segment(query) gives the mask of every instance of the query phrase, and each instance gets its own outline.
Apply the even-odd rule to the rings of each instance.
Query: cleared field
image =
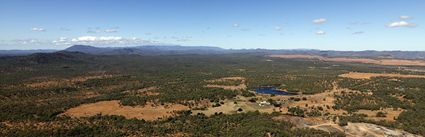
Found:
[[[347,78],[358,79],[369,79],[373,77],[389,77],[406,78],[425,78],[425,75],[407,75],[401,74],[383,73],[366,73],[354,72],[350,72],[348,73],[339,75],[339,77]]]
[[[212,107],[210,104],[209,107],[205,110],[192,110],[193,114],[202,113],[208,116],[214,115],[216,113],[233,114],[238,113],[238,108],[242,109],[241,113],[242,112],[249,112],[258,111],[264,113],[270,113],[278,111],[276,110],[278,109],[271,106],[259,106],[258,103],[248,101],[249,99],[245,97],[241,96],[237,96],[235,99],[225,100],[222,105],[221,105],[218,107]]]
[[[384,120],[391,121],[395,121],[395,120],[404,110],[399,108],[399,109],[385,108],[386,109],[376,111],[368,110],[360,110],[357,112],[355,113],[361,114],[365,114],[367,115],[369,119],[378,120]],[[375,115],[379,112],[381,112],[385,113],[385,117],[378,117]]]
[[[392,59],[378,59],[362,58],[358,58],[338,57],[326,57],[315,55],[308,55],[296,54],[294,55],[270,55],[270,57],[282,58],[289,59],[317,59],[322,61],[337,62],[351,62],[360,63],[373,64],[382,65],[401,66],[425,66],[425,61],[419,60],[412,60]]]
[[[102,101],[94,103],[81,105],[74,108],[69,109],[62,114],[67,115],[73,117],[84,117],[93,116],[98,114],[105,115],[118,115],[123,116],[127,118],[134,118],[148,120],[156,120],[160,118],[164,118],[169,117],[175,114],[174,112],[179,111],[186,110],[190,109],[188,107],[180,104],[174,104],[156,105],[148,102],[145,106],[138,106],[134,107],[128,106],[121,106],[118,100],[113,100],[111,101]]]

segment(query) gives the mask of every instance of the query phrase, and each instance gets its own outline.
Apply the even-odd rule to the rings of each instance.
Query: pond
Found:
[[[283,95],[289,96],[292,95],[296,95],[295,93],[291,93],[286,91],[276,89],[275,87],[261,87],[256,89],[256,93],[265,94]]]

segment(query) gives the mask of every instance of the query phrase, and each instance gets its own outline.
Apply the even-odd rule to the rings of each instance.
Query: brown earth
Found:
[[[347,73],[339,75],[339,77],[349,78],[356,79],[369,79],[373,77],[390,77],[407,78],[425,78],[425,75],[408,75],[402,74],[384,73],[366,73],[354,72],[350,72],[348,73]]]
[[[340,94],[344,91],[345,92],[352,92],[354,93],[359,91],[355,91],[343,88],[339,88],[336,83],[335,81],[333,84],[333,89],[321,93],[309,95],[305,95],[283,96],[275,96],[271,97],[270,95],[263,95],[265,94],[259,95],[265,98],[271,98],[275,100],[281,100],[285,102],[279,110],[283,113],[288,113],[288,107],[298,107],[303,108],[309,111],[314,109],[318,109],[319,107],[323,108],[322,114],[329,112],[332,115],[344,115],[348,114],[348,112],[344,110],[335,110],[331,107],[335,105],[335,95],[339,95]],[[298,98],[302,99],[299,101],[293,101],[289,99],[291,98]],[[301,98],[306,98],[306,100],[302,100],[303,99]]]
[[[94,103],[86,104],[81,105],[67,110],[61,115],[67,115],[73,117],[86,117],[93,116],[98,114],[105,115],[118,115],[123,116],[127,118],[134,118],[148,120],[156,120],[162,118],[170,117],[174,115],[176,111],[188,110],[188,107],[180,104],[174,104],[156,105],[152,103],[148,102],[145,106],[134,106],[136,107],[128,106],[122,106],[118,100],[114,100],[110,101],[102,101]]]
[[[238,96],[233,99],[224,100],[223,103],[225,103],[220,105],[222,106],[216,107],[212,107],[212,105],[207,105],[209,106],[205,109],[207,110],[192,110],[193,113],[192,114],[202,113],[208,116],[214,115],[216,113],[233,114],[238,113],[238,109],[241,108],[242,110],[242,112],[249,112],[258,111],[264,113],[268,113],[277,112],[278,110],[279,109],[272,107],[274,106],[259,106],[258,103],[252,102],[248,102],[249,98],[241,96]],[[236,105],[235,103],[236,101]]]
[[[398,108],[400,109],[385,108],[385,109],[373,111],[371,110],[360,110],[357,112],[355,113],[360,114],[366,114],[368,117],[368,119],[377,120],[395,121],[395,119],[405,110]],[[384,112],[386,115],[386,117],[376,117],[376,114],[379,112]]]
[[[419,60],[413,60],[393,59],[376,59],[364,58],[360,58],[336,57],[326,57],[315,55],[307,55],[299,54],[296,54],[292,55],[270,55],[269,57],[283,58],[288,59],[317,59],[322,61],[337,62],[350,62],[361,63],[372,64],[383,65],[402,66],[400,65],[407,66],[425,66],[425,61]]]
[[[351,123],[349,122],[347,126],[343,127],[345,132],[347,136],[352,137],[421,137],[418,135],[412,134],[404,131],[395,129],[396,130],[386,128],[386,127],[381,126],[373,124],[365,123]]]
[[[401,130],[393,129],[389,129],[385,127],[373,124],[365,123],[354,123],[348,122],[348,126],[340,126],[332,121],[326,119],[318,118],[308,118],[298,117],[286,115],[280,115],[282,116],[277,116],[272,119],[277,120],[281,120],[290,122],[296,126],[298,128],[312,128],[325,131],[328,132],[340,132],[344,133],[348,137],[380,137],[384,136],[399,137],[421,137],[418,135],[412,134]]]

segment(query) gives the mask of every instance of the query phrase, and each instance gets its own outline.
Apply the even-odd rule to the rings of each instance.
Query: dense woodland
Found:
[[[180,115],[168,119],[150,122],[136,119],[128,119],[118,116],[96,116],[78,119],[58,115],[68,109],[82,104],[108,100],[120,100],[121,104],[130,106],[143,105],[147,102],[168,103],[179,103],[189,105],[190,101],[198,101],[207,99],[216,102],[239,95],[254,96],[249,91],[235,91],[216,88],[205,88],[206,80],[236,76],[246,78],[248,90],[253,90],[258,87],[274,85],[292,92],[306,94],[320,93],[332,89],[332,83],[337,82],[340,87],[361,91],[361,93],[339,95],[334,108],[346,110],[351,113],[360,109],[377,110],[384,108],[400,108],[405,110],[394,123],[367,120],[363,116],[353,115],[339,118],[342,124],[347,121],[358,122],[369,122],[395,128],[400,128],[413,133],[425,135],[425,80],[404,78],[397,81],[387,78],[373,78],[369,80],[358,80],[338,78],[340,74],[353,71],[360,72],[388,72],[416,74],[421,72],[411,72],[401,71],[396,67],[349,63],[322,62],[317,60],[287,59],[270,58],[261,53],[249,53],[214,55],[163,55],[153,56],[131,55],[91,55],[73,52],[59,52],[46,54],[35,54],[27,56],[9,57],[0,57],[0,126],[0,136],[124,136],[133,135],[156,136],[172,136],[178,134],[189,136],[263,136],[270,134],[274,136],[345,136],[341,133],[328,133],[320,130],[294,128],[289,122],[272,120],[273,116],[279,114],[264,114],[257,112],[243,113],[230,115],[220,114],[210,117],[203,115],[190,115],[191,111],[183,111]],[[153,96],[133,96],[131,91],[155,86],[159,95]],[[35,125],[5,130],[6,125],[2,122],[32,123],[43,122],[48,124],[40,127]],[[60,83],[55,85],[35,88],[25,84],[52,80]],[[65,80],[83,76],[91,76],[100,74],[111,76],[80,81]],[[301,111],[292,107],[293,115],[300,115]],[[317,116],[319,112],[306,114],[310,116]],[[227,84],[236,84],[242,81],[235,81]],[[365,104],[364,100],[374,100]],[[372,91],[371,96],[365,94]],[[396,98],[401,96],[404,100]],[[97,95],[91,96],[86,93]]]

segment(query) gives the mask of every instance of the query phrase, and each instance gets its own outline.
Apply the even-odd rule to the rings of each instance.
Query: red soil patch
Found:
[[[383,73],[362,73],[354,72],[350,72],[348,73],[339,75],[339,77],[349,78],[356,79],[369,79],[373,77],[390,77],[407,78],[425,78],[425,75],[407,75],[401,74]]]
[[[400,109],[396,109],[396,110],[392,108],[385,108],[385,109],[373,111],[371,110],[360,110],[357,112],[355,113],[361,114],[365,114],[367,115],[369,119],[380,120],[395,121],[395,117],[396,118],[405,110],[398,108]],[[376,117],[376,114],[379,112],[383,112],[385,113],[385,117]]]
[[[419,60],[412,60],[392,59],[378,59],[362,58],[358,58],[338,57],[331,57],[333,58],[328,57],[324,57],[316,55],[307,55],[298,54],[294,55],[270,55],[270,57],[282,58],[289,59],[317,59],[322,61],[337,62],[349,62],[364,63],[369,64],[386,65],[401,66],[399,65],[410,66],[425,66],[425,61]]]
[[[145,106],[134,106],[136,107],[128,106],[122,106],[118,100],[114,100],[110,101],[102,101],[94,103],[88,104],[84,104],[74,108],[69,109],[62,114],[67,115],[73,117],[84,117],[93,116],[98,114],[107,115],[118,115],[123,116],[127,118],[134,118],[148,120],[156,120],[160,118],[164,118],[174,116],[176,111],[188,110],[188,107],[180,104],[175,104],[157,105],[148,102]]]

